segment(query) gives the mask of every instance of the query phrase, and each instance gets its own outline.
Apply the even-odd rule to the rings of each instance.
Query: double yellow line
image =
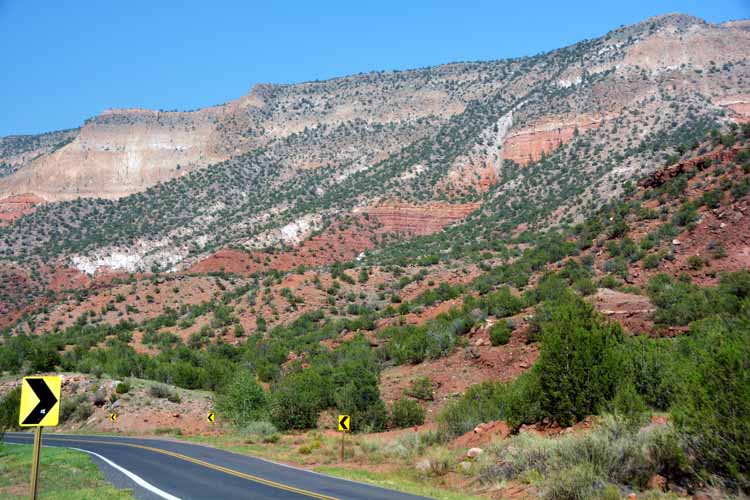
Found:
[[[338,498],[320,494],[280,483],[224,467],[178,453],[153,447],[131,443],[113,441],[91,440],[59,437],[57,436],[46,436],[45,441],[56,441],[114,445],[141,449],[170,456],[211,469],[258,483],[268,486],[322,500],[339,500]]]

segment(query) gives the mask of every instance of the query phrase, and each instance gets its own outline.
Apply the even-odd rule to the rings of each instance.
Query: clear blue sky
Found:
[[[750,17],[750,0],[614,1],[475,1],[471,0],[429,1],[404,0],[278,1],[245,2],[134,0],[74,1],[0,0],[0,136],[75,127],[88,117],[112,107],[142,107],[160,109],[193,109],[232,100],[246,93],[254,83],[306,81],[375,70],[405,69],[454,61],[483,60],[530,55],[600,35],[623,24],[629,24],[657,14],[680,11],[714,22]]]

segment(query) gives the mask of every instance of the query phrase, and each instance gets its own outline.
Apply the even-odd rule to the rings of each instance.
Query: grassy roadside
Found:
[[[480,500],[480,497],[468,495],[463,492],[458,492],[442,488],[426,482],[413,472],[406,469],[400,469],[396,471],[382,472],[375,472],[366,470],[337,467],[324,466],[313,468],[316,472],[391,489],[399,491],[441,500]]]
[[[104,498],[111,500],[134,499],[131,490],[118,490],[105,480],[103,474],[86,453],[60,448],[47,447],[42,450],[39,495],[40,499],[73,500],[93,500]],[[0,500],[23,499],[28,498],[29,479],[31,467],[32,445],[0,445]]]
[[[351,436],[347,442],[346,462],[342,463],[339,458],[339,438],[315,432],[293,435],[283,434],[274,443],[264,443],[259,439],[235,433],[224,434],[217,436],[172,436],[182,440],[211,446],[216,448],[307,468],[321,473],[404,492],[442,500],[480,500],[481,497],[468,495],[465,490],[452,489],[446,486],[441,478],[417,473],[412,462],[419,460],[415,455],[408,458],[386,457],[379,451],[373,451],[366,437]]]

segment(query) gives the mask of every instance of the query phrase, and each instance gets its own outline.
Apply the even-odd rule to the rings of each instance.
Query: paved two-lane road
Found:
[[[137,497],[145,499],[226,499],[291,500],[313,499],[326,500],[415,500],[425,498],[325,475],[256,458],[185,442],[155,439],[112,436],[90,436],[47,433],[44,437],[43,446],[59,446],[77,449],[90,453],[104,470],[107,477],[117,485],[134,488]],[[5,442],[29,444],[33,442],[33,433],[6,433]]]

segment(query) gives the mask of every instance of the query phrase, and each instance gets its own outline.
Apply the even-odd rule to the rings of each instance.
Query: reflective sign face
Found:
[[[20,427],[32,427],[57,426],[59,418],[60,400],[61,381],[59,376],[46,376],[44,377],[24,377],[22,384],[19,423]]]
[[[339,431],[346,432],[350,431],[350,416],[348,415],[339,415],[338,424],[338,429]]]

